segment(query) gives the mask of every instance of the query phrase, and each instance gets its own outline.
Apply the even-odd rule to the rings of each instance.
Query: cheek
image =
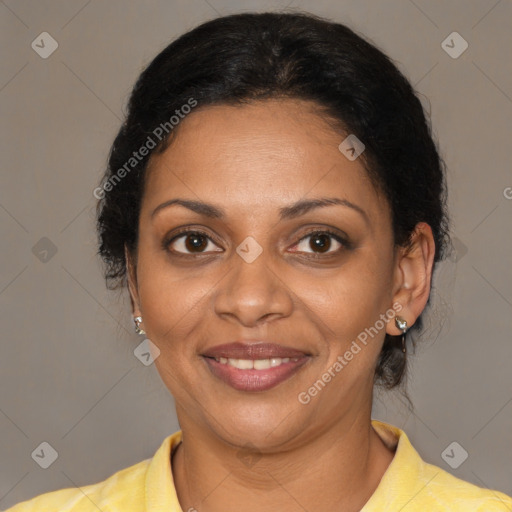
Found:
[[[190,391],[200,385],[194,380],[197,374],[197,358],[195,341],[198,336],[196,331],[204,322],[204,310],[212,284],[204,277],[183,277],[181,273],[172,272],[168,264],[161,264],[154,256],[148,258],[140,257],[138,272],[140,282],[139,291],[142,316],[147,327],[146,335],[161,351],[154,363],[161,378],[177,402],[188,402],[190,398]]]
[[[367,252],[352,256],[350,261],[335,271],[320,277],[320,275],[314,276],[296,275],[293,280],[296,283],[301,282],[300,286],[295,285],[294,288],[300,290],[299,295],[307,306],[336,333],[346,332],[352,334],[357,330],[365,327],[389,307],[388,302],[390,295],[391,272],[389,266],[385,264],[375,256]]]
[[[182,270],[178,271],[173,270],[165,259],[157,257],[153,254],[146,255],[142,253],[139,258],[138,271],[140,304],[143,318],[148,327],[147,331],[151,340],[164,349],[171,344],[175,347],[183,343],[186,348],[180,347],[180,353],[186,352],[188,347],[192,353],[193,345],[185,343],[195,328],[200,322],[215,280],[209,278],[207,273],[203,274],[194,272],[195,276]]]
[[[337,375],[343,366],[342,380],[348,381],[366,379],[368,374],[380,352],[385,333],[386,323],[380,318],[390,307],[391,266],[383,260],[382,256],[373,251],[362,252],[327,278],[321,279],[302,278],[300,287],[295,286],[303,291],[300,296],[305,306],[304,310],[316,325],[326,342],[323,365],[325,370],[332,369]]]

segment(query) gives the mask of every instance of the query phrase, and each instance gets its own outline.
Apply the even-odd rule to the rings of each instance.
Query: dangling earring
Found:
[[[138,317],[134,317],[135,327],[135,332],[140,335],[142,335],[146,334],[144,330],[140,327],[141,321],[142,323],[142,317],[140,316],[136,316]]]
[[[397,316],[396,318],[395,316],[395,323],[398,329],[402,330],[402,352],[404,353],[406,352],[405,339],[405,334],[408,330],[407,321],[405,320],[401,317]]]

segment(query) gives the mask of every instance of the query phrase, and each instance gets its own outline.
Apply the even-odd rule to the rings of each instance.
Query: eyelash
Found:
[[[315,229],[306,232],[293,246],[297,245],[304,240],[314,235],[321,235],[326,234],[333,238],[340,243],[342,247],[334,251],[326,253],[325,255],[321,253],[304,253],[297,251],[296,252],[300,254],[307,254],[311,257],[315,258],[328,257],[334,254],[339,253],[344,249],[351,249],[351,243],[334,231],[327,229]],[[184,228],[163,241],[162,248],[168,252],[173,252],[169,250],[169,245],[178,239],[190,234],[200,235],[215,243],[215,241],[205,232],[200,229],[194,229]],[[188,253],[174,252],[173,255],[177,255],[179,257],[196,257],[206,253],[195,253],[197,254]]]

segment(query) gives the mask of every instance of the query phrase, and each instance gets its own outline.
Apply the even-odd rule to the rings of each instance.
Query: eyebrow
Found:
[[[369,218],[366,212],[359,206],[345,199],[333,197],[322,197],[324,198],[306,199],[300,200],[288,206],[279,208],[279,215],[281,220],[288,220],[296,218],[305,214],[314,209],[335,205],[339,205],[350,208],[357,212],[363,217],[367,224],[369,224]],[[198,214],[211,218],[215,218],[222,219],[226,217],[224,210],[221,208],[212,204],[199,201],[176,198],[167,201],[157,206],[151,213],[151,219],[159,212],[164,209],[173,205],[180,205]]]

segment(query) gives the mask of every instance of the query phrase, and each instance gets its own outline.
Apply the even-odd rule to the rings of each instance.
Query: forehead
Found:
[[[350,162],[337,148],[347,136],[341,129],[337,130],[323,118],[312,102],[288,100],[267,100],[240,106],[220,105],[205,107],[195,111],[182,120],[169,146],[163,153],[152,156],[148,169],[142,212],[174,197],[185,197],[224,205],[240,213],[263,213],[301,199],[330,195],[347,199],[363,207],[369,215],[377,220],[387,213],[387,203],[374,188],[360,158]]]

